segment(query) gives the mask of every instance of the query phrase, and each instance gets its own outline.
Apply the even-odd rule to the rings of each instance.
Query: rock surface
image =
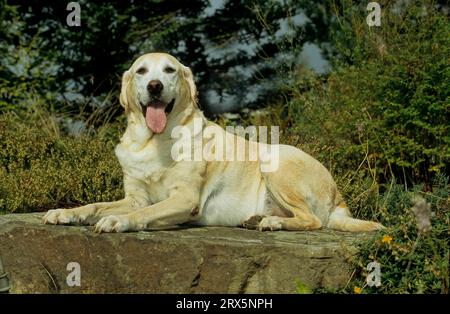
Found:
[[[261,232],[235,228],[210,227],[206,228],[188,228],[164,231],[151,231],[117,234],[95,234],[92,227],[42,225],[41,213],[4,215],[0,216],[0,255],[3,259],[5,270],[10,273],[11,293],[295,293],[297,280],[311,288],[339,288],[345,286],[350,277],[351,270],[346,258],[354,251],[354,244],[368,236],[367,234],[353,234],[328,230],[297,232]],[[72,272],[72,268],[66,269],[71,261],[80,264],[81,286],[68,286],[66,279]]]

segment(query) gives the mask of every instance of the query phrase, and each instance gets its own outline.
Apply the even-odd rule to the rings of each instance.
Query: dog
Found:
[[[191,70],[168,53],[151,53],[140,56],[123,75],[119,102],[124,108],[127,119],[127,129],[114,151],[123,170],[125,196],[123,200],[91,204],[71,209],[50,209],[42,218],[45,224],[64,224],[79,223],[95,225],[95,232],[120,232],[167,228],[184,224],[193,224],[203,226],[240,226],[262,231],[289,230],[315,230],[324,227],[337,230],[354,232],[379,230],[385,228],[380,223],[352,218],[348,209],[330,173],[320,162],[296,147],[285,145],[266,144],[256,145],[251,141],[225,131],[215,123],[207,120],[198,106],[196,85]],[[173,158],[174,146],[194,141],[207,129],[212,130],[219,137],[205,137],[201,147],[210,157],[229,140],[233,140],[232,149],[236,148],[239,141],[246,148],[244,160],[218,160],[203,158],[193,160]],[[277,169],[263,172],[262,167],[265,163],[261,148],[277,150]],[[172,136],[181,127],[188,135],[182,138]],[[252,152],[256,152],[256,161],[248,158]]]

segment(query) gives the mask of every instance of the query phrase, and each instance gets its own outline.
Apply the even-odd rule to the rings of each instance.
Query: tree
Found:
[[[302,45],[306,42],[326,42],[329,19],[324,6],[304,1],[223,0],[212,4],[207,0],[182,1],[178,0],[128,1],[103,1],[102,5],[89,1],[78,1],[81,8],[81,27],[66,26],[67,2],[55,0],[42,1],[36,0],[23,1],[17,0],[3,3],[3,22],[20,27],[18,33],[8,35],[4,28],[0,33],[6,40],[1,44],[3,48],[14,46],[12,50],[3,50],[5,54],[17,53],[23,45],[17,42],[24,39],[33,46],[37,63],[50,62],[54,71],[51,75],[53,82],[35,89],[40,93],[57,93],[57,97],[52,97],[57,109],[68,105],[75,108],[89,103],[93,107],[115,105],[117,99],[106,95],[117,93],[120,75],[138,55],[151,51],[165,51],[171,53],[193,69],[200,92],[201,103],[208,114],[225,110],[237,110],[249,106],[259,106],[277,95],[278,87],[293,82],[287,74],[299,61]],[[9,71],[7,65],[1,75],[8,83],[20,79]],[[34,81],[50,76],[40,70],[29,80]]]

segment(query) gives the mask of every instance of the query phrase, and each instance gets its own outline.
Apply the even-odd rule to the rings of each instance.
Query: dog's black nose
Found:
[[[148,83],[147,88],[148,92],[153,95],[160,95],[162,90],[163,90],[163,85],[160,80],[152,80]]]

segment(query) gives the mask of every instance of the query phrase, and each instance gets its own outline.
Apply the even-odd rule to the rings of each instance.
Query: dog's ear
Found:
[[[184,76],[189,88],[190,97],[192,102],[194,105],[194,106],[198,108],[197,88],[196,87],[193,75],[191,70],[189,67],[183,66],[184,68]]]
[[[130,83],[131,78],[131,74],[130,71],[125,71],[122,77],[122,82],[121,87],[120,98],[119,98],[121,106],[125,108],[125,114],[128,114],[129,110],[129,98],[128,91]]]

